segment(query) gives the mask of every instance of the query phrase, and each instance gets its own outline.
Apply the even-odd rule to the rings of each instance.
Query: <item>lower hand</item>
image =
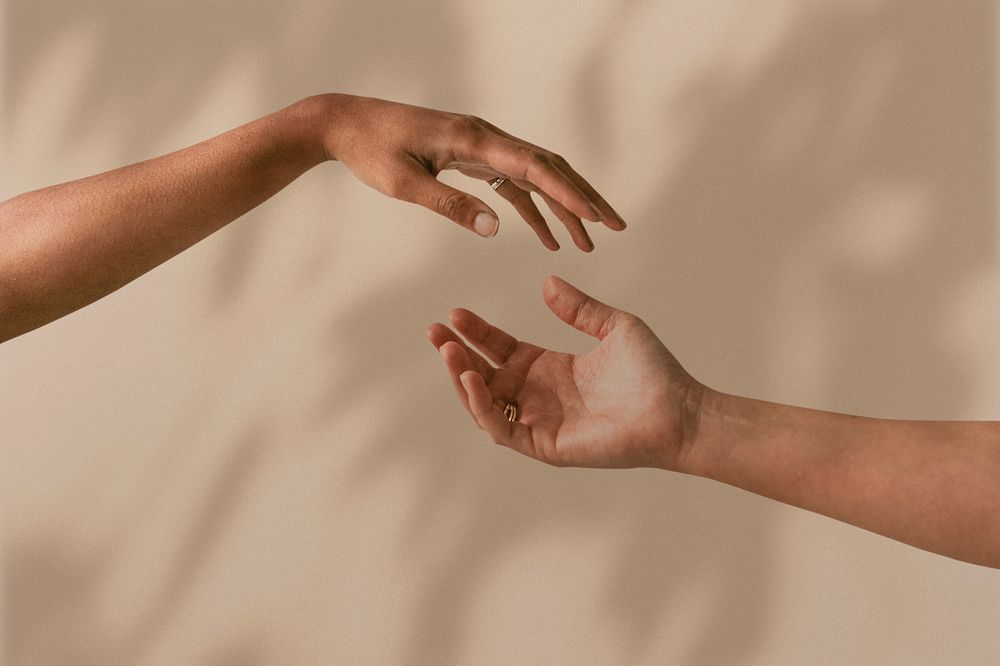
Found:
[[[435,177],[444,169],[456,169],[469,176],[486,181],[506,178],[496,191],[511,203],[550,251],[560,248],[530,194],[537,193],[567,228],[575,244],[583,251],[593,250],[593,244],[581,220],[600,221],[613,230],[625,229],[625,223],[600,194],[560,156],[512,136],[478,118],[369,98],[332,94],[309,99],[322,108],[325,157],[343,162],[360,180],[388,196],[422,205],[487,238],[496,234],[500,221],[494,210],[478,198],[441,182]]]
[[[639,318],[601,303],[558,278],[550,277],[544,285],[544,300],[552,311],[562,320],[600,341],[592,351],[581,355],[560,353],[520,341],[463,308],[451,311],[451,323],[469,344],[443,323],[429,326],[428,338],[440,352],[459,398],[480,427],[496,442],[544,462],[560,466],[607,467],[649,466],[682,471],[701,387]],[[511,422],[503,412],[509,402],[517,405],[517,419]]]

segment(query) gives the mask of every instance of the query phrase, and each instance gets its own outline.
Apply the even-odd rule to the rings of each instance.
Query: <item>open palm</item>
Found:
[[[444,324],[434,324],[427,330],[431,342],[439,349],[459,396],[478,424],[498,443],[550,464],[601,467],[651,466],[675,468],[684,448],[686,424],[685,409],[695,382],[641,320],[593,299],[562,280],[551,276],[545,284],[544,299],[559,319],[600,340],[595,349],[581,356],[551,351],[514,338],[466,309],[452,310],[451,323],[472,347]],[[516,420],[510,421],[503,411],[509,403],[517,406]]]

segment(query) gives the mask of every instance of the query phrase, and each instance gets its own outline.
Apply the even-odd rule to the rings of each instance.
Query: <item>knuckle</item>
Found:
[[[480,152],[485,146],[488,137],[486,133],[481,131],[473,131],[466,134],[463,138],[463,144],[466,148],[468,150],[474,153]]]
[[[452,130],[458,134],[475,134],[482,130],[484,125],[482,119],[471,115],[460,115],[452,120]]]
[[[550,166],[552,163],[552,158],[546,152],[537,150],[532,150],[530,156],[530,161],[534,164],[540,166]]]
[[[451,219],[457,221],[467,206],[468,197],[460,192],[447,192],[440,196],[436,204],[438,212]]]
[[[542,172],[551,169],[553,165],[551,159],[548,154],[543,151],[537,149],[527,148],[523,156],[524,171],[520,179],[526,181],[531,181]]]
[[[600,326],[597,337],[602,340],[621,324],[623,323],[617,312],[612,314],[613,315],[608,316]]]
[[[476,152],[482,147],[487,135],[484,121],[475,116],[461,115],[451,120],[450,135],[456,148],[471,152]]]
[[[608,335],[615,329],[622,329],[633,328],[638,325],[642,324],[641,320],[636,316],[626,312],[620,311],[614,311],[607,318],[602,326],[598,336],[602,339]]]
[[[622,326],[629,328],[648,328],[647,324],[639,317],[633,314],[625,312],[619,312],[620,321]]]
[[[406,174],[395,172],[388,175],[384,183],[383,190],[389,196],[398,199],[404,199],[409,190],[408,184],[410,180]]]
[[[612,316],[618,325],[633,326],[641,323],[641,321],[636,315],[621,311],[615,311]]]

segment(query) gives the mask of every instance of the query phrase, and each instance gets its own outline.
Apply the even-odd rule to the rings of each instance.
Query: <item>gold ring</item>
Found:
[[[509,179],[506,177],[499,177],[490,181],[490,185],[493,190],[497,191],[500,186]]]
[[[507,420],[512,423],[516,421],[518,416],[518,411],[517,402],[511,401],[506,403],[506,405],[504,408],[503,413]]]

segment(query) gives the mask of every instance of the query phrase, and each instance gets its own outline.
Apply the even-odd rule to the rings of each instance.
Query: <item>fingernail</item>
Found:
[[[499,226],[499,220],[490,213],[482,212],[476,215],[473,226],[474,231],[480,235],[488,238],[493,236],[497,233]]]
[[[619,217],[616,217],[616,220],[620,228],[621,229],[625,229],[627,225],[626,224],[624,220]]]
[[[460,374],[459,378],[462,385],[464,389],[468,392],[470,388],[471,382],[471,375],[469,370]]]

